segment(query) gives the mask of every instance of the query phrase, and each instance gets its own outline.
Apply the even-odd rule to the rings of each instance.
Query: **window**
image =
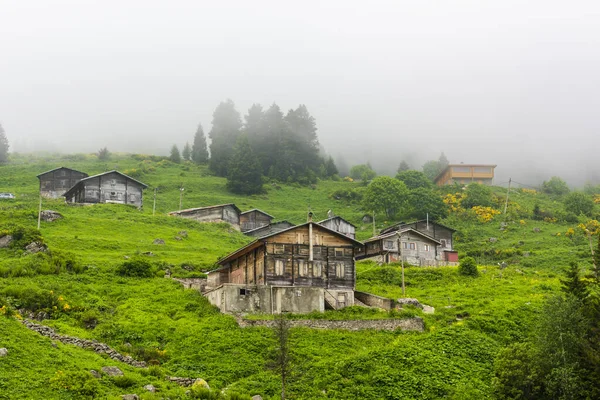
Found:
[[[387,249],[393,249],[394,247],[394,241],[390,240],[386,240],[385,242],[384,240],[384,248]]]
[[[335,248],[335,257],[342,257],[344,256],[344,252],[342,248]]]
[[[403,249],[407,249],[409,248],[409,244],[406,242],[401,243],[403,244]]]
[[[428,251],[426,252],[430,251],[430,245],[426,244],[425,243],[423,247],[424,251]]]
[[[299,260],[298,263],[298,275],[302,277],[304,277],[308,276],[308,263],[304,260]]]
[[[492,169],[489,167],[475,167],[474,170],[475,173],[481,173],[490,174],[492,173]]]
[[[110,181],[110,185],[114,187],[115,185],[116,187],[116,179],[111,179]]]
[[[275,262],[275,275],[282,276],[284,275],[285,265],[285,264],[284,260],[280,259],[276,259]]]
[[[313,267],[313,277],[321,278],[322,276],[322,263],[320,262],[314,262]]]
[[[447,246],[447,243],[445,239],[441,239],[440,242],[441,242],[441,246],[444,248],[448,247]]]
[[[313,248],[313,256],[321,256],[322,254],[322,247],[318,247],[316,246],[314,247]]]
[[[274,254],[284,254],[285,248],[283,244],[274,244],[273,250]]]
[[[410,250],[415,250],[416,248],[416,244],[414,243],[409,243],[409,246]]]
[[[470,173],[471,171],[470,167],[452,167],[453,172],[462,173]]]
[[[250,294],[248,289],[242,288],[240,288],[239,291],[239,295],[241,296],[245,296],[249,294]]]
[[[342,263],[335,263],[335,272],[336,278],[344,278],[344,264]]]

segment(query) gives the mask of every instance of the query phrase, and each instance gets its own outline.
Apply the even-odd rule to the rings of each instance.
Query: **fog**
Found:
[[[209,132],[213,110],[219,102],[231,97],[242,115],[255,102],[267,107],[275,101],[284,111],[304,103],[317,121],[319,140],[328,153],[350,165],[369,162],[381,172],[393,173],[402,159],[417,168],[443,151],[451,163],[497,163],[497,183],[509,178],[533,185],[556,174],[574,185],[600,181],[599,140],[600,80],[600,4],[596,1],[514,1],[510,0],[384,1],[184,1],[0,0],[0,120],[14,151],[93,152],[106,145],[111,151],[167,154],[172,144],[191,142],[198,122]]]

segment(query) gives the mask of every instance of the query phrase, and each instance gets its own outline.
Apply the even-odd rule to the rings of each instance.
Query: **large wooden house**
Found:
[[[439,186],[450,185],[456,183],[462,184],[477,183],[489,185],[493,185],[494,171],[496,165],[482,164],[450,164],[443,170],[442,170],[434,180],[434,183]]]
[[[148,186],[120,172],[115,170],[84,178],[80,180],[63,195],[68,203],[86,203],[90,204],[97,203],[108,203],[129,204],[137,207],[141,207],[143,202],[143,190]]]
[[[380,234],[384,235],[388,233],[410,228],[429,236],[440,242],[438,249],[437,259],[441,263],[446,263],[450,264],[458,262],[458,253],[454,250],[453,243],[453,235],[456,231],[456,230],[436,222],[427,220],[424,219],[407,223],[399,223],[383,229]]]
[[[240,228],[242,232],[246,232],[270,225],[274,217],[267,213],[258,209],[253,209],[251,210],[240,213],[239,218],[240,222]]]
[[[356,279],[354,255],[361,243],[343,234],[312,222],[307,223],[261,237],[244,247],[237,250],[218,261],[219,268],[209,272],[206,295],[210,302],[225,312],[263,312],[270,313],[323,311],[325,307],[340,308],[354,304],[354,291]]]
[[[60,167],[37,175],[40,185],[40,195],[47,198],[57,198],[61,197],[73,186],[82,179],[88,177],[87,173],[64,167]]]
[[[241,210],[234,204],[224,204],[218,205],[187,209],[178,211],[170,212],[169,215],[195,220],[199,222],[226,222],[230,224],[239,231],[240,229],[240,218]]]
[[[438,249],[441,245],[441,242],[430,236],[414,229],[410,228],[403,228],[403,229],[382,234],[364,241],[364,246],[358,253],[356,259],[371,259],[378,262],[387,263],[403,260],[403,261],[413,265],[424,266],[433,266],[438,265],[439,257]]]

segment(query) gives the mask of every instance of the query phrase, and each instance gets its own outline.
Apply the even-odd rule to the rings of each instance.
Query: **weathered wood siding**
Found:
[[[324,226],[330,229],[341,233],[353,239],[355,238],[355,227],[351,224],[344,220],[340,218],[332,218],[321,222],[320,225]]]
[[[56,198],[60,197],[78,182],[82,179],[88,176],[88,175],[82,172],[66,168],[61,168],[37,176],[40,181],[40,194],[45,197],[50,198]]]
[[[453,238],[453,232],[452,230],[433,222],[419,221],[405,226],[410,227],[418,231],[426,234],[438,240],[446,245],[441,247],[441,250],[447,249],[449,250],[453,249],[452,236]]]
[[[229,205],[220,206],[188,210],[187,211],[172,213],[180,217],[196,220],[199,222],[227,222],[239,228],[239,213],[233,206]]]
[[[109,203],[130,204],[138,207],[142,207],[142,201],[143,187],[137,182],[117,173],[109,173],[107,174],[98,176],[85,180],[77,185],[77,187],[68,201],[80,203]]]
[[[288,222],[279,222],[271,224],[262,227],[251,231],[247,231],[243,232],[248,236],[257,237],[261,237],[269,235],[289,228],[295,226]]]
[[[262,227],[267,226],[272,222],[272,218],[264,213],[257,210],[251,210],[251,211],[240,214],[240,227],[242,232],[248,231]]]

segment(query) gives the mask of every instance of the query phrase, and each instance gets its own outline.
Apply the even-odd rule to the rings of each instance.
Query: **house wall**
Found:
[[[143,187],[138,183],[119,174],[115,173],[108,174],[99,176],[79,183],[71,197],[66,201],[81,203],[107,203],[130,204],[138,207],[142,206]]]
[[[204,294],[212,304],[216,306],[223,312],[229,312],[236,313],[245,312],[278,313],[284,312],[301,313],[306,313],[314,311],[324,311],[324,291],[322,288],[308,287],[276,287],[260,285],[247,285],[225,284]]]
[[[223,206],[199,209],[182,212],[173,214],[179,217],[191,219],[201,222],[227,222],[234,226],[238,230],[240,219],[238,211],[234,207],[227,205],[228,206]]]
[[[82,179],[88,176],[87,174],[66,168],[63,168],[43,174],[38,177],[40,181],[40,194],[45,197],[50,198],[56,198],[60,197],[78,182]]]
[[[256,211],[252,211],[240,214],[240,227],[242,232],[259,228],[259,227],[268,226],[271,222],[272,218],[269,216],[261,212],[254,210]]]
[[[466,184],[474,182],[484,184],[491,185],[494,177],[494,166],[474,165],[450,165],[441,177],[437,178],[436,185],[441,186],[448,184],[452,184],[456,182]]]
[[[422,221],[418,221],[410,224],[402,225],[402,227],[409,227],[426,234],[440,241],[445,245],[439,249],[443,251],[445,249],[451,250],[453,245],[453,231],[447,228],[433,222]]]
[[[412,238],[402,237],[401,242],[401,255],[405,262],[415,265],[424,266],[433,265],[437,265],[436,261],[436,243],[418,238]],[[386,263],[391,262],[400,261],[398,250],[398,240],[395,235],[390,237],[367,243],[366,248],[366,253],[361,253],[361,258],[373,259],[373,260]],[[426,245],[429,245],[429,250],[426,250]],[[411,248],[411,244],[414,244],[414,249]]]

